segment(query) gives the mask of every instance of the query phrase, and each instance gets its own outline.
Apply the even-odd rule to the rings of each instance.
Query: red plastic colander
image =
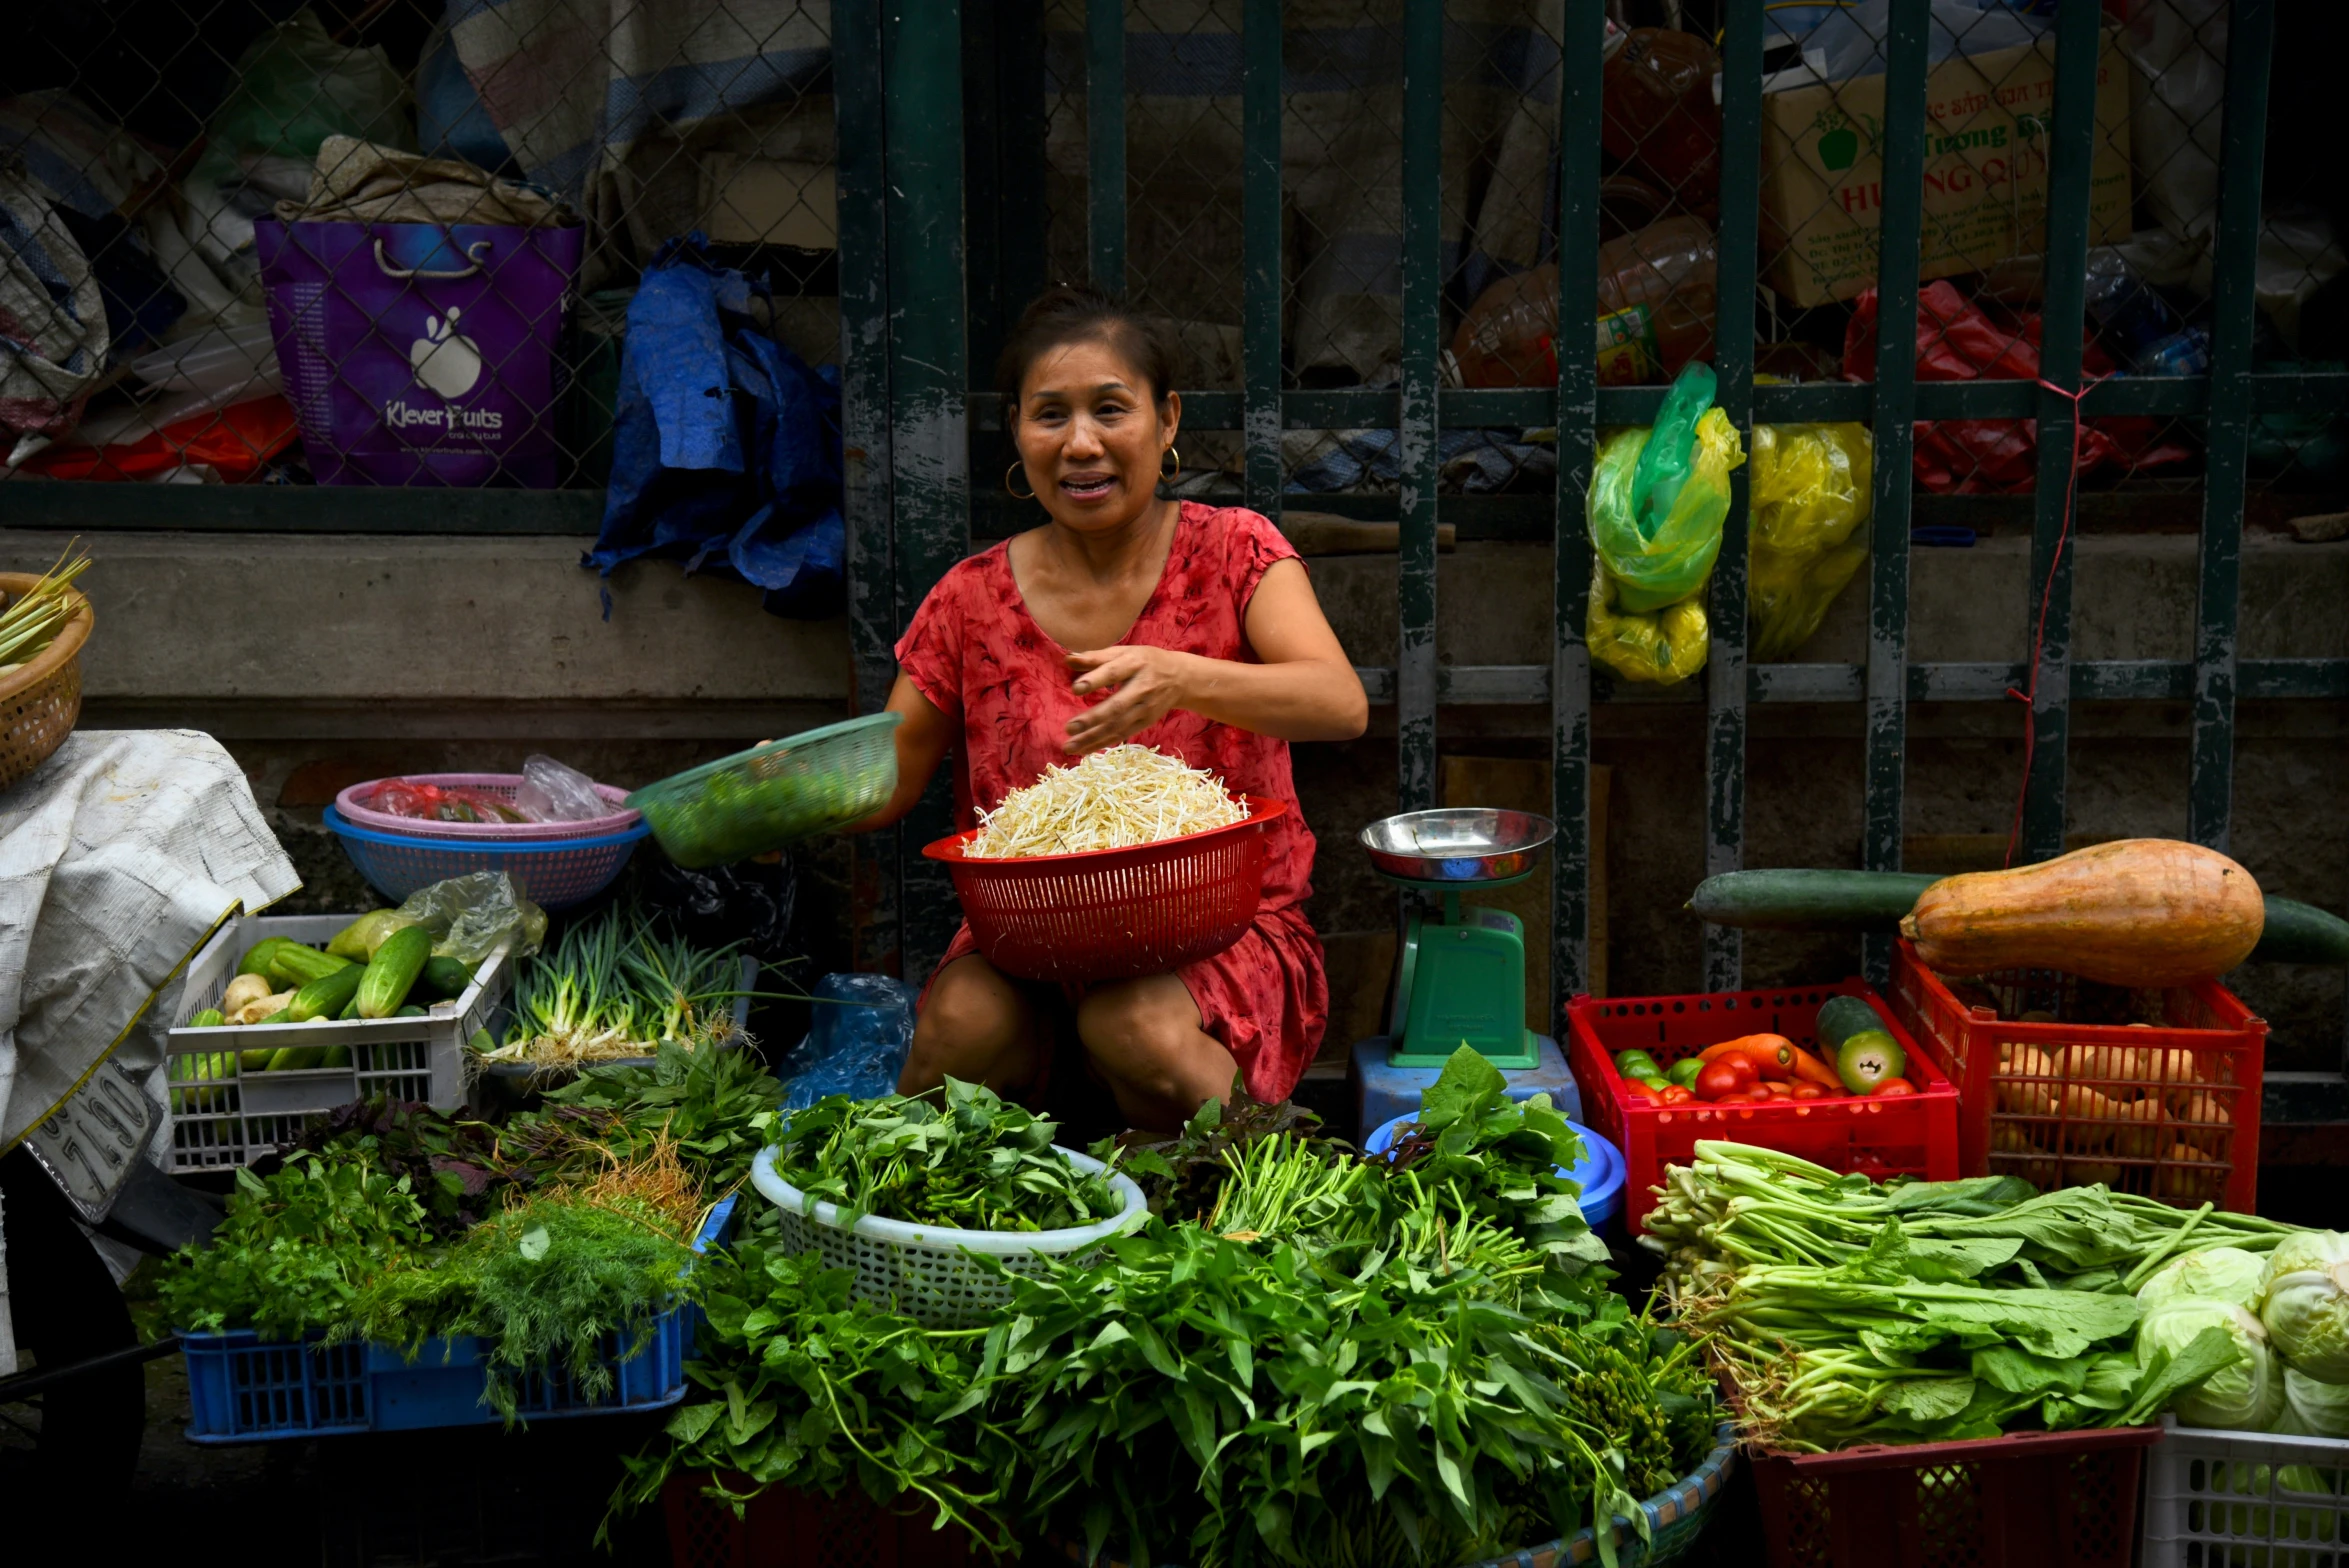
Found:
[[[1291,808],[1279,799],[1244,796],[1251,815],[1239,822],[1141,846],[1009,859],[973,858],[963,852],[976,830],[937,841],[924,848],[925,857],[947,864],[978,949],[997,969],[1016,977],[1065,983],[1117,980],[1161,973],[1222,951],[1245,933],[1257,914],[1270,849],[1268,828]]]

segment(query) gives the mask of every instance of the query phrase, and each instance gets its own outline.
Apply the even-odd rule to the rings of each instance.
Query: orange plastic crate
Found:
[[[2255,1209],[2265,1024],[2218,982],[2140,992],[2096,985],[2054,970],[2016,969],[1950,982],[1932,972],[1905,939],[1898,944],[1891,1000],[1895,1015],[1960,1088],[1960,1156],[1966,1174],[2014,1173],[2044,1188],[2097,1183],[2188,1207],[2208,1201],[2238,1213]],[[2128,1010],[2151,1016],[2135,1023],[2109,1017]],[[2051,1014],[2054,1021],[2022,1021],[2029,1012]]]
[[[1586,1122],[1623,1152],[1626,1165],[1625,1212],[1628,1226],[1640,1228],[1668,1163],[1689,1163],[1699,1140],[1733,1140],[1790,1154],[1840,1172],[1859,1172],[1875,1179],[1904,1174],[1941,1180],[1959,1174],[1958,1090],[1936,1062],[1919,1052],[1880,999],[1857,978],[1827,986],[1623,999],[1576,998],[1568,1005],[1569,1063],[1582,1094]],[[1662,1067],[1721,1041],[1756,1032],[1776,1033],[1814,1051],[1819,1007],[1838,994],[1867,1000],[1909,1054],[1913,1096],[1884,1099],[1859,1097],[1757,1105],[1659,1107],[1631,1098],[1613,1064],[1614,1053],[1634,1047],[1648,1051]]]

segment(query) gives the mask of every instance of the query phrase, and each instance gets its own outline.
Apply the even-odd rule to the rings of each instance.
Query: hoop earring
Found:
[[[1162,482],[1172,482],[1180,477],[1181,469],[1178,449],[1170,444],[1165,457],[1172,460],[1173,472],[1168,471],[1166,460],[1163,458],[1159,476]]]
[[[1023,493],[1013,488],[1013,477],[1024,469],[1024,462],[1015,461],[1007,470],[1003,480],[1003,488],[1012,498],[1022,500],[1036,500],[1036,494],[1033,490]]]

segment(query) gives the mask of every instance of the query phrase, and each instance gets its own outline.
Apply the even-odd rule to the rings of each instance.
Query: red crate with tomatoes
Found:
[[[1946,1180],[1959,1174],[1958,1089],[1923,1052],[1865,983],[1855,978],[1830,986],[1622,999],[1578,997],[1568,1007],[1569,1063],[1581,1092],[1588,1125],[1624,1152],[1626,1216],[1636,1231],[1652,1207],[1666,1164],[1688,1162],[1698,1141],[1722,1139],[1757,1145],[1876,1179],[1903,1174]]]

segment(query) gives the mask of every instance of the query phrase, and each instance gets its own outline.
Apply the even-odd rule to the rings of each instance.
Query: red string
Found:
[[[2050,560],[2031,645],[2026,691],[2007,688],[2006,695],[2026,704],[2023,769],[2003,864],[2011,869],[2017,851],[2035,751],[2036,702],[2047,618],[2050,611],[2053,586],[2073,524],[2083,425],[2079,403],[2100,378],[2093,378],[2077,390],[2070,390],[2040,377],[2036,385],[2069,400],[2073,405],[2070,454],[2061,527]]]

